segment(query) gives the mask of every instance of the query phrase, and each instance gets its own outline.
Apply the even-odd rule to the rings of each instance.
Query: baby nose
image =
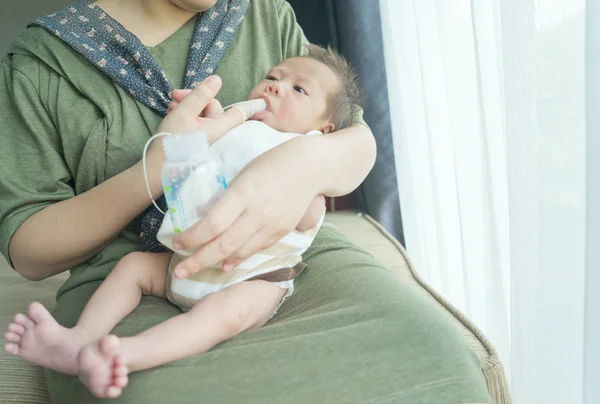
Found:
[[[281,88],[279,84],[279,82],[272,82],[274,83],[270,83],[267,87],[267,91],[275,94],[278,95],[280,94]]]

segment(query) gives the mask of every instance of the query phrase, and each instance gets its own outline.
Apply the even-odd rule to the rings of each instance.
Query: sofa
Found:
[[[356,211],[339,211],[328,213],[327,220],[358,245],[362,247],[381,261],[401,279],[427,298],[435,306],[449,316],[464,337],[467,344],[480,360],[482,374],[486,381],[489,393],[495,404],[507,404],[511,402],[507,380],[496,350],[483,334],[467,318],[421,280],[401,244],[370,216]],[[0,256],[0,326],[3,330],[11,320],[14,313],[25,310],[29,302],[36,300],[51,308],[54,304],[55,293],[68,275],[63,274],[38,282],[27,281],[10,268]],[[50,402],[42,369],[26,362],[20,358],[9,355],[2,350],[0,354],[0,404],[45,404]]]

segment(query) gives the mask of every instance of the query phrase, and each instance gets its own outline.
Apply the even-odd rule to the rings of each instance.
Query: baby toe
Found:
[[[21,335],[25,332],[25,327],[19,324],[14,323],[10,323],[8,327],[8,331]]]
[[[122,389],[123,388],[127,386],[128,382],[128,377],[126,376],[119,376],[121,377],[116,377],[113,382],[113,384],[114,386]]]
[[[21,341],[21,335],[13,332],[10,332],[10,331],[5,333],[5,340],[9,342],[13,342],[17,343]]]
[[[15,323],[21,325],[25,328],[27,329],[32,328],[35,324],[30,318],[23,314],[19,313],[15,315],[14,320]]]
[[[128,370],[127,366],[123,365],[117,365],[113,370],[113,375],[116,377],[126,376],[128,374]]]
[[[122,393],[122,389],[118,387],[114,386],[109,386],[106,390],[106,397],[111,398],[113,398],[117,397]]]
[[[29,306],[27,311],[29,318],[37,324],[39,324],[50,319],[53,319],[51,315],[45,307],[41,303],[37,302],[32,302]]]
[[[17,344],[9,343],[5,345],[5,351],[10,354],[14,355],[18,355],[19,353],[19,347]]]

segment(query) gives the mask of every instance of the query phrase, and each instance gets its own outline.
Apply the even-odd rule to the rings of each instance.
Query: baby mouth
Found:
[[[265,101],[266,105],[266,109],[269,110],[271,109],[271,102],[267,95],[263,95],[259,98]]]

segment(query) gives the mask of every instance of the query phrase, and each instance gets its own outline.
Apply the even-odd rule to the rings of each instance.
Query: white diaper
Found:
[[[169,281],[167,285],[166,295],[169,301],[177,306],[183,311],[189,310],[192,306],[203,298],[212,293],[217,292],[242,281],[242,280],[217,284],[212,284],[185,279],[184,280],[176,278],[173,274],[174,266],[179,262],[180,258],[174,255],[169,264],[168,273],[168,277]],[[286,292],[273,314],[275,313],[287,298],[293,294],[294,288],[294,283],[293,279],[271,283],[274,284],[287,291]],[[232,272],[237,270],[233,268]]]

